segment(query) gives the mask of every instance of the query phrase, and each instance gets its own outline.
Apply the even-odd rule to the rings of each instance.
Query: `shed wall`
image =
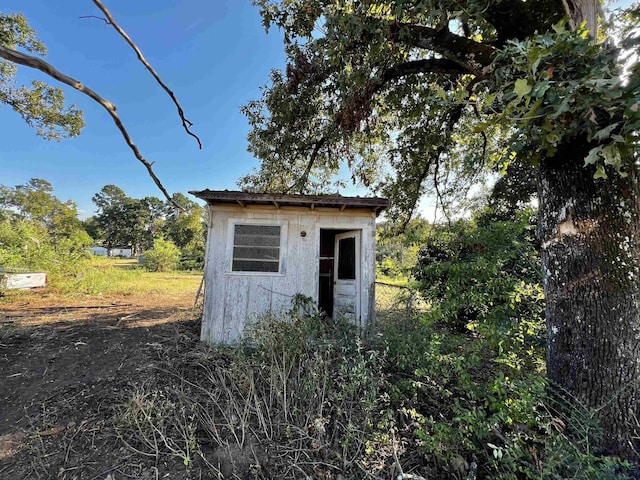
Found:
[[[367,209],[349,209],[342,212],[336,209],[317,209],[312,211],[304,208],[285,207],[278,209],[267,206],[244,207],[224,206],[210,206],[210,216],[205,267],[205,297],[201,340],[209,343],[230,342],[238,339],[247,323],[271,312],[277,314],[290,308],[293,295],[299,293],[313,299],[317,303],[318,297],[320,229],[361,230],[361,314],[360,323],[362,327],[373,321],[374,306],[375,258],[375,214]],[[231,272],[230,261],[232,253],[232,247],[229,235],[229,225],[236,221],[286,223],[286,245],[284,251],[284,274],[266,274]],[[301,236],[302,231],[306,231],[306,237]]]

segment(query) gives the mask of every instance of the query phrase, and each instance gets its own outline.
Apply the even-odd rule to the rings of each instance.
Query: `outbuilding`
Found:
[[[290,308],[292,299],[297,293],[310,298],[329,316],[345,318],[358,326],[365,327],[373,322],[375,313],[375,219],[388,205],[388,200],[380,198],[345,197],[338,195],[304,196],[204,190],[189,192],[208,203],[210,211],[205,264],[205,287],[203,319],[201,337],[203,341],[211,343],[229,343],[239,338],[247,323],[269,313],[279,313]]]

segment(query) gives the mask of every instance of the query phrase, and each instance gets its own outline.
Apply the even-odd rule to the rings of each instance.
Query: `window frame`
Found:
[[[250,219],[233,218],[228,220],[227,241],[227,249],[225,271],[226,275],[241,276],[284,276],[286,273],[286,254],[288,230],[288,223],[286,220]],[[264,226],[271,227],[280,226],[279,260],[277,272],[243,271],[233,271],[233,258],[235,243],[235,229],[236,225]]]

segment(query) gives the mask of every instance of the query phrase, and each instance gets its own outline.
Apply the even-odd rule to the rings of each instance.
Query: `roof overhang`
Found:
[[[210,205],[238,205],[245,208],[251,205],[268,205],[278,209],[285,207],[304,207],[313,210],[318,207],[338,209],[342,211],[346,209],[367,209],[373,211],[377,215],[390,205],[388,199],[373,197],[347,197],[339,195],[304,195],[270,194],[251,193],[235,191],[213,191],[208,189],[200,191],[189,191],[189,193],[205,201]]]

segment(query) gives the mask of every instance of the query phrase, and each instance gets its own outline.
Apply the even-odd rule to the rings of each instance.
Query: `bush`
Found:
[[[169,241],[161,239],[157,239],[154,243],[154,248],[145,252],[144,255],[144,268],[153,272],[163,272],[173,270],[177,267],[180,257],[180,251],[176,245]]]
[[[434,228],[432,235],[421,249],[414,275],[419,284],[419,289],[424,297],[433,306],[426,318],[431,322],[440,322],[454,332],[480,335],[502,352],[505,362],[509,356],[515,364],[531,357],[535,350],[540,351],[544,344],[544,300],[538,254],[534,242],[532,218],[533,212],[527,210],[520,213],[515,221],[508,221],[485,223],[466,220],[458,222],[451,227]]]
[[[406,450],[422,460],[416,469],[424,478],[575,479],[594,480],[631,478],[626,467],[609,458],[593,453],[600,431],[594,414],[574,402],[564,393],[551,388],[539,370],[515,371],[499,361],[492,352],[490,343],[481,337],[451,332],[436,325],[417,319],[407,325],[386,324],[378,342],[378,349],[387,352],[384,366],[385,390]]]
[[[35,222],[27,220],[0,221],[0,267],[10,271],[43,271],[47,273],[52,284],[63,282],[66,278],[73,277],[79,273],[89,256],[87,249],[91,239],[82,231],[71,232],[71,234],[54,239],[47,229]]]

